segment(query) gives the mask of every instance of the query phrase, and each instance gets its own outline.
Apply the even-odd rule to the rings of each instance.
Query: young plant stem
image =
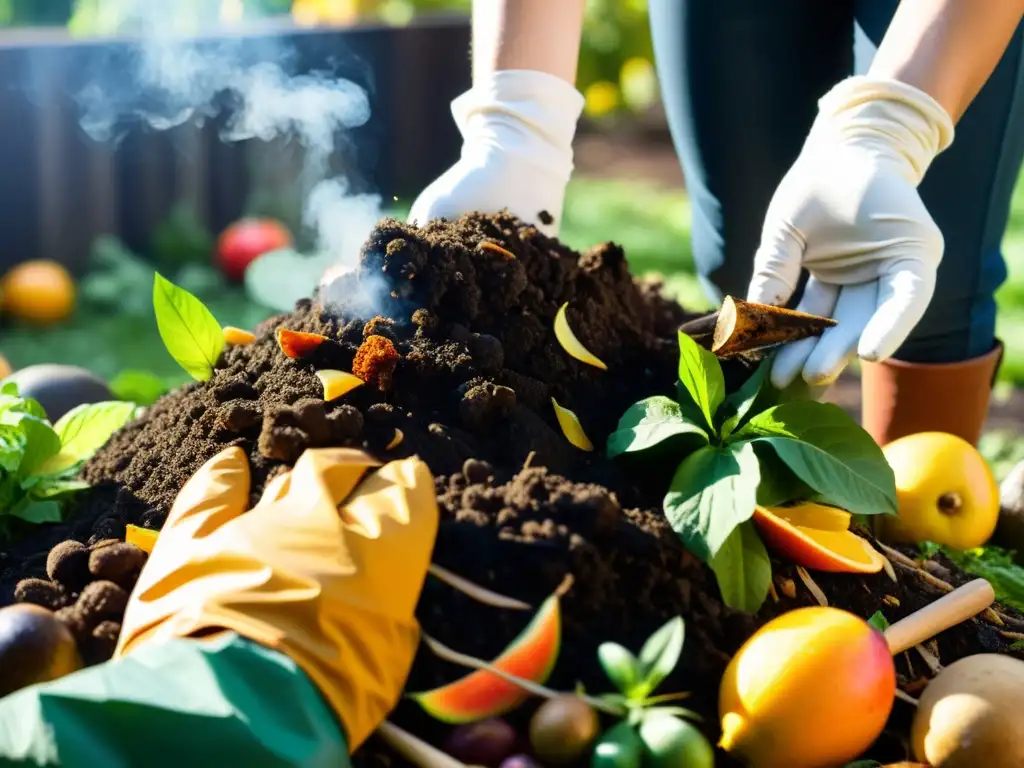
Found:
[[[441,566],[432,563],[427,571],[436,578],[480,603],[499,608],[514,610],[531,610],[532,606],[524,602],[497,593],[480,586],[469,580],[457,575]]]

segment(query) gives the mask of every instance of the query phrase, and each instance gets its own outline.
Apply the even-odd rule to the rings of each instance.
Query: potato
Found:
[[[0,384],[11,382],[17,383],[20,396],[37,400],[42,406],[51,422],[55,422],[66,413],[79,405],[95,403],[115,399],[108,385],[105,381],[88,370],[74,366],[53,364],[39,364],[21,369],[5,378]]]
[[[1024,705],[1024,663],[1009,656],[993,654],[979,654],[964,658],[948,666],[928,685],[920,699],[912,727],[911,738],[915,759],[939,768],[1018,768],[1024,765],[1024,719],[1020,716]]]
[[[34,684],[53,680],[78,670],[82,665],[74,638],[66,626],[48,609],[35,605],[25,603],[10,606],[0,609],[0,697]]]

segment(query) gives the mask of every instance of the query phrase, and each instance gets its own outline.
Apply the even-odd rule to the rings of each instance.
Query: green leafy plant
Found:
[[[124,369],[108,383],[116,399],[128,401],[144,407],[152,404],[168,391],[168,387],[165,381],[149,371],[134,369]]]
[[[159,333],[169,353],[179,365],[197,381],[208,381],[223,349],[224,341],[222,328],[208,308],[193,294],[169,281],[160,274],[155,272],[153,287],[153,302]]]
[[[889,626],[889,622],[880,610],[874,613],[868,620],[868,623],[881,632],[884,632]]]
[[[83,462],[90,458],[114,433],[134,417],[136,405],[130,402],[110,401],[79,406],[66,414],[54,424],[50,423],[41,405],[35,399],[19,397],[16,384],[9,383],[0,390],[0,534],[6,537],[11,535],[11,523],[14,519],[30,523],[50,523],[62,521],[65,500],[88,485],[75,477]]]
[[[655,455],[679,461],[662,504],[668,520],[687,548],[712,568],[727,606],[754,613],[763,603],[771,583],[770,559],[752,519],[756,505],[775,506],[798,501],[816,501],[863,515],[896,513],[896,494],[893,473],[879,447],[863,429],[838,406],[813,400],[802,381],[780,392],[766,377],[772,359],[764,361],[737,391],[727,394],[723,372],[717,357],[685,334],[679,333],[680,357],[676,399],[660,395],[641,400],[628,409],[607,441],[608,457]]]
[[[923,558],[927,559],[940,552],[957,566],[972,575],[986,579],[992,586],[998,602],[1024,612],[1024,567],[1015,562],[1013,551],[993,545],[962,551],[928,542],[919,545]]]

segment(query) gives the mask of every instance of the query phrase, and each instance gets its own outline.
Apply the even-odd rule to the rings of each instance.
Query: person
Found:
[[[293,468],[268,483],[258,504],[250,510],[250,466],[244,451],[235,445],[207,461],[182,488],[128,602],[113,660],[13,692],[0,700],[0,766],[102,766],[349,766],[349,756],[383,721],[400,699],[418,644],[420,630],[413,613],[429,567],[439,519],[432,476],[424,463],[414,457],[380,465],[365,453],[350,449],[306,449]]]
[[[820,337],[780,349],[770,370],[773,383],[781,388],[801,374],[811,385],[827,385],[859,354],[862,386],[862,424],[881,445],[910,432],[948,431],[975,443],[980,436],[1003,349],[996,334],[994,293],[1007,275],[1000,248],[1024,151],[1024,0],[775,0],[648,0],[650,23],[663,102],[692,203],[692,243],[698,273],[716,301],[729,294],[833,316],[838,324]],[[572,141],[585,102],[574,86],[585,0],[475,0],[473,7],[473,86],[450,105],[464,142],[459,160],[420,194],[409,212],[412,221],[506,208],[551,236],[558,232],[564,192],[573,169]],[[855,21],[878,48],[866,74],[852,76]]]

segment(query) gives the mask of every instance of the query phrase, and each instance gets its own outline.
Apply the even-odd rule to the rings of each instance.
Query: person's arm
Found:
[[[902,0],[868,71],[870,77],[890,78],[913,86],[932,96],[947,110],[954,121],[958,120],[992,73],[1024,15],[1024,0]]]
[[[558,77],[571,85],[575,84],[586,0],[473,0],[472,15],[473,59],[473,81],[478,84],[497,71],[512,70],[530,70],[543,72]]]

